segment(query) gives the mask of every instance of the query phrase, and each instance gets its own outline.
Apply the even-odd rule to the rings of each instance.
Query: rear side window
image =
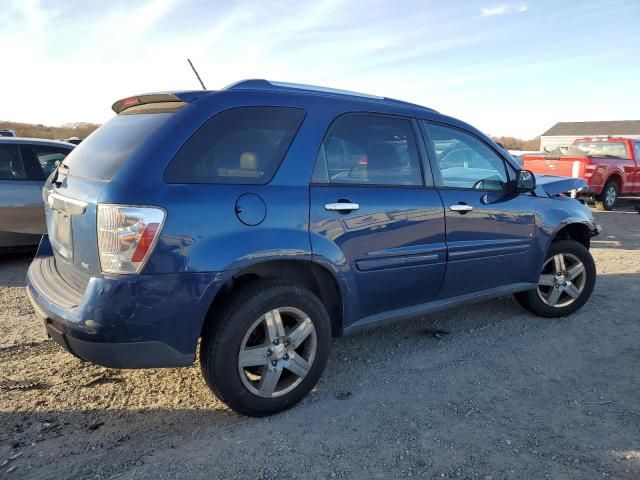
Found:
[[[167,168],[164,179],[171,183],[258,184],[267,184],[274,175],[289,147],[304,117],[304,111],[296,108],[282,107],[238,107],[221,112],[210,119],[194,133],[178,152]]]
[[[44,173],[47,178],[56,166],[56,162],[62,162],[71,151],[71,149],[67,149],[48,146],[32,145],[32,149]]]
[[[142,143],[170,117],[171,113],[122,114],[112,118],[90,135],[68,155],[63,163],[69,167],[69,175],[92,179],[109,180],[113,177],[120,167]]]
[[[0,180],[27,180],[27,175],[20,150],[19,145],[0,145]]]
[[[351,114],[337,119],[329,131],[318,153],[311,183],[348,184],[381,185],[405,185],[409,186],[422,185],[421,168],[412,126],[409,120],[375,115]]]

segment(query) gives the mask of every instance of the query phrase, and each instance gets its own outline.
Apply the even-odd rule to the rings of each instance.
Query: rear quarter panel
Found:
[[[311,260],[312,254],[308,231],[309,211],[309,182],[317,149],[329,117],[326,107],[309,108],[303,103],[292,101],[290,96],[259,95],[249,92],[235,92],[229,91],[209,95],[178,111],[131,160],[124,165],[106,190],[100,201],[106,203],[158,205],[165,209],[167,216],[157,245],[145,268],[143,273],[167,273],[184,271],[205,272],[236,271],[250,265],[275,259]],[[292,106],[305,109],[306,114],[301,126],[272,181],[266,185],[174,184],[164,181],[164,170],[178,150],[199,127],[218,112],[244,105]],[[267,209],[262,222],[254,226],[245,225],[236,214],[236,202],[243,194],[252,194],[261,198]]]
[[[631,193],[635,168],[635,162],[632,160],[604,158],[592,158],[592,163],[596,165],[596,168],[590,182],[590,192],[597,194],[601,193],[604,186],[610,179],[615,178],[619,181],[620,193]]]

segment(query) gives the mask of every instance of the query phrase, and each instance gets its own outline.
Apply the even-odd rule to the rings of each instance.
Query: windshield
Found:
[[[586,154],[584,155],[597,157],[602,156],[611,156],[625,159],[629,159],[626,143],[622,142],[576,142],[573,146]]]
[[[121,166],[141,144],[170,117],[172,113],[153,113],[149,114],[119,115],[114,117],[90,135],[66,157],[63,164],[69,167],[68,175],[73,176],[103,180],[110,180]]]

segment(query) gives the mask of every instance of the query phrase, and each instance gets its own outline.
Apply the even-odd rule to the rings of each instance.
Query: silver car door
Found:
[[[34,178],[31,169],[26,167],[21,149],[17,144],[0,144],[0,247],[7,247],[37,244],[39,236],[45,232],[44,208],[42,201],[42,194],[43,180]]]

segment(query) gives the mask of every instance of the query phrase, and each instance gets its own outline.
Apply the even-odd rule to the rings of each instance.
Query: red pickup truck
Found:
[[[603,210],[611,210],[615,205],[619,196],[640,194],[640,141],[621,137],[585,137],[575,141],[565,154],[525,155],[523,159],[523,168],[539,174],[563,176],[581,178],[585,180],[588,186],[586,190],[581,191],[578,195],[591,197],[595,200],[596,208]]]

